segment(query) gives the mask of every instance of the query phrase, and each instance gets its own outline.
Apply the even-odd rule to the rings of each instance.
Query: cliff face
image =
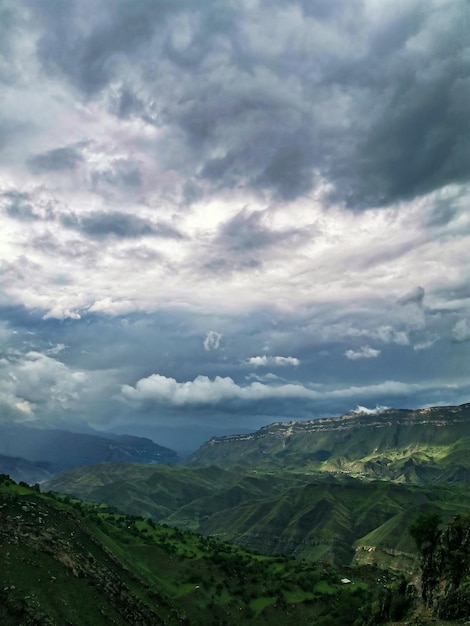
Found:
[[[422,598],[438,618],[453,620],[470,619],[470,514],[465,515],[459,515],[452,519],[442,531],[436,533],[434,539],[425,543],[422,547]]]
[[[468,480],[470,465],[468,454],[470,443],[469,431],[470,415],[470,404],[460,406],[434,407],[417,410],[387,410],[377,414],[348,414],[342,417],[274,423],[253,433],[211,439],[184,462],[189,466],[215,465],[226,468],[239,466],[248,469],[319,471],[347,474],[362,478],[384,479],[407,483],[424,484],[435,482],[459,482]]]

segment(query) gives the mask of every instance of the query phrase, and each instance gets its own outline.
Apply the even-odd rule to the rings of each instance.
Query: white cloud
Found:
[[[219,349],[222,336],[222,334],[212,330],[207,333],[206,339],[205,337],[203,344],[206,351],[217,350]]]
[[[462,319],[457,321],[453,329],[452,333],[455,340],[459,342],[463,342],[470,339],[470,324],[468,319]]]
[[[371,332],[369,336],[379,339],[385,343],[393,343],[404,346],[410,343],[408,335],[405,331],[401,330],[397,330],[393,329],[390,325],[379,327],[375,332]]]
[[[398,381],[386,381],[374,385],[342,387],[333,389],[324,386],[318,386],[311,388],[301,384],[287,384],[272,385],[255,382],[245,386],[238,385],[232,378],[217,376],[212,380],[206,376],[197,376],[193,381],[179,382],[172,378],[158,374],[154,374],[146,378],[140,379],[135,386],[125,385],[121,387],[122,396],[128,401],[161,403],[175,406],[196,405],[214,405],[231,400],[252,401],[284,399],[293,399],[316,400],[332,398],[338,399],[368,397],[372,395],[390,394],[394,395],[415,392],[421,389],[420,385],[403,383]]]
[[[171,404],[179,406],[189,404],[216,404],[222,401],[237,399],[242,400],[260,400],[279,397],[313,398],[317,397],[316,392],[301,385],[289,384],[277,386],[271,386],[258,382],[254,382],[244,387],[237,385],[232,378],[216,376],[213,381],[206,376],[197,376],[194,380],[180,383],[173,378],[168,378],[157,373],[147,378],[139,380],[135,387],[124,385],[121,390],[124,396],[132,400],[145,401],[152,400]]]
[[[362,346],[359,350],[355,350],[349,349],[344,353],[347,358],[351,360],[368,359],[372,358],[376,358],[380,355],[381,351],[376,349],[374,349],[368,346]]]
[[[352,413],[357,414],[376,415],[382,413],[390,408],[391,407],[385,406],[378,406],[374,409],[370,409],[366,407],[358,405],[356,409],[352,411]]]
[[[260,356],[254,356],[249,358],[246,363],[255,367],[263,367],[275,365],[276,366],[296,366],[300,365],[300,360],[297,358],[289,356],[288,357],[278,356],[271,356],[264,355]]]
[[[44,354],[48,356],[52,356],[60,353],[66,348],[65,344],[61,343],[58,344],[50,348],[45,350]]]
[[[417,343],[413,345],[413,349],[414,351],[418,351],[425,350],[431,348],[438,340],[438,335],[434,335],[429,338]]]
[[[35,415],[38,408],[43,412],[63,412],[75,405],[79,401],[81,394],[87,383],[87,376],[84,372],[71,370],[63,363],[46,355],[32,351],[23,356],[0,360],[0,402],[13,410],[17,410],[29,416]]]

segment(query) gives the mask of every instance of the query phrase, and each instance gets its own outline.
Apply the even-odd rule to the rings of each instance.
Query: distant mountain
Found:
[[[262,428],[254,433],[213,438],[184,461],[187,466],[215,465],[226,468],[239,467],[273,471],[318,471],[339,474],[343,473],[362,478],[383,479],[406,483],[423,484],[438,482],[470,481],[470,403],[459,406],[437,407],[415,410],[386,410],[378,414],[351,413],[339,418],[318,419],[306,421],[278,422]]]
[[[15,424],[0,424],[0,455],[11,457],[17,457],[36,464],[40,463],[49,473],[54,474],[68,468],[76,466],[109,461],[123,461],[137,463],[175,463],[178,459],[176,452],[155,443],[149,439],[124,435],[109,435],[76,433],[64,430],[52,429],[41,429]]]
[[[49,469],[49,464],[46,462],[33,462],[17,457],[12,457],[0,455],[0,474],[4,474],[8,475],[14,480],[18,482],[22,481],[31,485],[37,483],[39,483],[51,478],[53,474]]]

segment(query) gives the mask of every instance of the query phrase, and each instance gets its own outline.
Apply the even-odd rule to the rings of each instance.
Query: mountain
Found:
[[[14,480],[18,482],[22,481],[31,484],[39,483],[51,478],[52,474],[49,468],[49,464],[46,462],[31,462],[19,457],[11,457],[3,455],[0,455],[0,474],[4,474],[8,475]]]
[[[11,457],[17,457],[35,463],[42,463],[52,475],[68,468],[76,466],[109,461],[124,461],[138,463],[172,463],[178,460],[176,452],[167,448],[160,446],[149,439],[124,435],[109,435],[76,433],[64,430],[52,429],[41,429],[15,424],[0,424],[0,455]]]
[[[470,511],[467,486],[460,484],[419,486],[395,484],[387,481],[365,481],[348,477],[318,474],[284,473],[270,474],[223,469],[215,467],[191,468],[175,466],[151,466],[107,463],[94,466],[73,468],[55,477],[46,484],[46,488],[90,501],[105,503],[129,514],[141,515],[177,527],[234,542],[248,549],[268,554],[284,554],[340,564],[390,562],[390,554],[400,553],[401,567],[409,571],[416,566],[416,549],[406,530],[411,518],[428,509],[439,511],[445,519],[459,512]]]
[[[306,421],[278,422],[262,428],[254,433],[213,438],[187,459],[184,463],[192,467],[211,465],[227,468],[240,467],[268,471],[324,472],[336,474],[345,474],[365,479],[382,479],[405,483],[424,484],[443,482],[470,482],[470,403],[459,406],[435,407],[416,410],[401,410],[389,409],[377,414],[353,413],[337,418],[318,419]]]
[[[468,521],[470,517],[469,479],[470,467],[470,404],[455,407],[436,407],[419,410],[387,410],[379,414],[350,414],[340,418],[271,424],[252,434],[211,439],[187,460],[185,465],[151,465],[113,462],[70,468],[46,483],[45,488],[97,504],[71,503],[85,513],[107,505],[122,529],[134,528],[128,520],[141,515],[137,528],[146,533],[158,522],[177,534],[186,531],[201,533],[199,550],[205,541],[230,541],[235,552],[242,549],[257,552],[260,563],[277,557],[279,563],[316,563],[327,571],[347,572],[346,578],[352,579],[360,572],[381,570],[374,582],[377,594],[370,605],[357,605],[353,620],[335,613],[342,600],[330,606],[331,615],[308,613],[312,624],[351,623],[355,626],[397,622],[406,615],[424,624],[447,618],[468,618]],[[422,545],[410,529],[421,528],[421,519],[439,519],[439,548],[423,559]],[[271,623],[290,624],[286,615],[293,615],[290,601],[301,596],[303,611],[305,597],[298,591],[286,593],[291,574],[285,578],[280,595],[276,590],[276,607],[288,605],[280,620],[277,613],[270,614]],[[393,590],[382,588],[382,576],[389,576],[398,571],[410,581],[421,580],[412,595],[403,577]],[[237,578],[239,587],[252,577],[248,560],[239,571],[236,566],[225,570],[229,580]],[[247,603],[253,612],[265,606],[258,586],[256,600]],[[221,612],[214,623],[237,623],[234,613],[227,620]],[[244,604],[240,625],[251,620]],[[271,605],[256,615],[267,619]],[[413,617],[408,610],[413,601],[417,614]],[[53,499],[63,502],[65,496],[51,495]],[[296,613],[300,625],[306,613]],[[211,595],[223,604],[223,595]],[[211,610],[216,610],[217,602],[211,601]],[[301,589],[311,591],[310,582]]]
[[[404,608],[382,611],[383,599],[403,587],[398,577],[381,573],[378,586],[378,573],[374,568],[338,569],[283,557],[261,557],[225,543],[156,524],[152,521],[58,496],[16,484],[6,476],[0,475],[0,623],[4,626],[111,626],[220,626],[245,626],[254,622],[258,626],[330,626],[337,623],[346,626],[363,626],[375,624],[403,614]],[[376,611],[377,619],[371,623],[370,616]]]
[[[387,410],[379,415],[351,414],[340,418],[272,424],[252,434],[211,439],[186,461],[186,466],[155,466],[111,464],[75,468],[63,473],[48,483],[50,489],[119,508],[127,513],[147,516],[174,526],[221,538],[267,554],[280,553],[342,564],[369,563],[410,571],[416,567],[416,549],[406,529],[412,519],[424,511],[438,511],[444,519],[469,511],[468,484],[470,467],[469,404],[458,407],[440,407],[418,410]]]

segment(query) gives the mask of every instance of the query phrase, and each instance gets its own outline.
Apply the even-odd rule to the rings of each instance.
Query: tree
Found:
[[[430,512],[428,513],[420,514],[409,527],[409,532],[415,541],[417,545],[419,552],[424,555],[432,551],[436,545],[440,535],[439,526],[441,522],[441,518],[439,514],[435,512]]]

